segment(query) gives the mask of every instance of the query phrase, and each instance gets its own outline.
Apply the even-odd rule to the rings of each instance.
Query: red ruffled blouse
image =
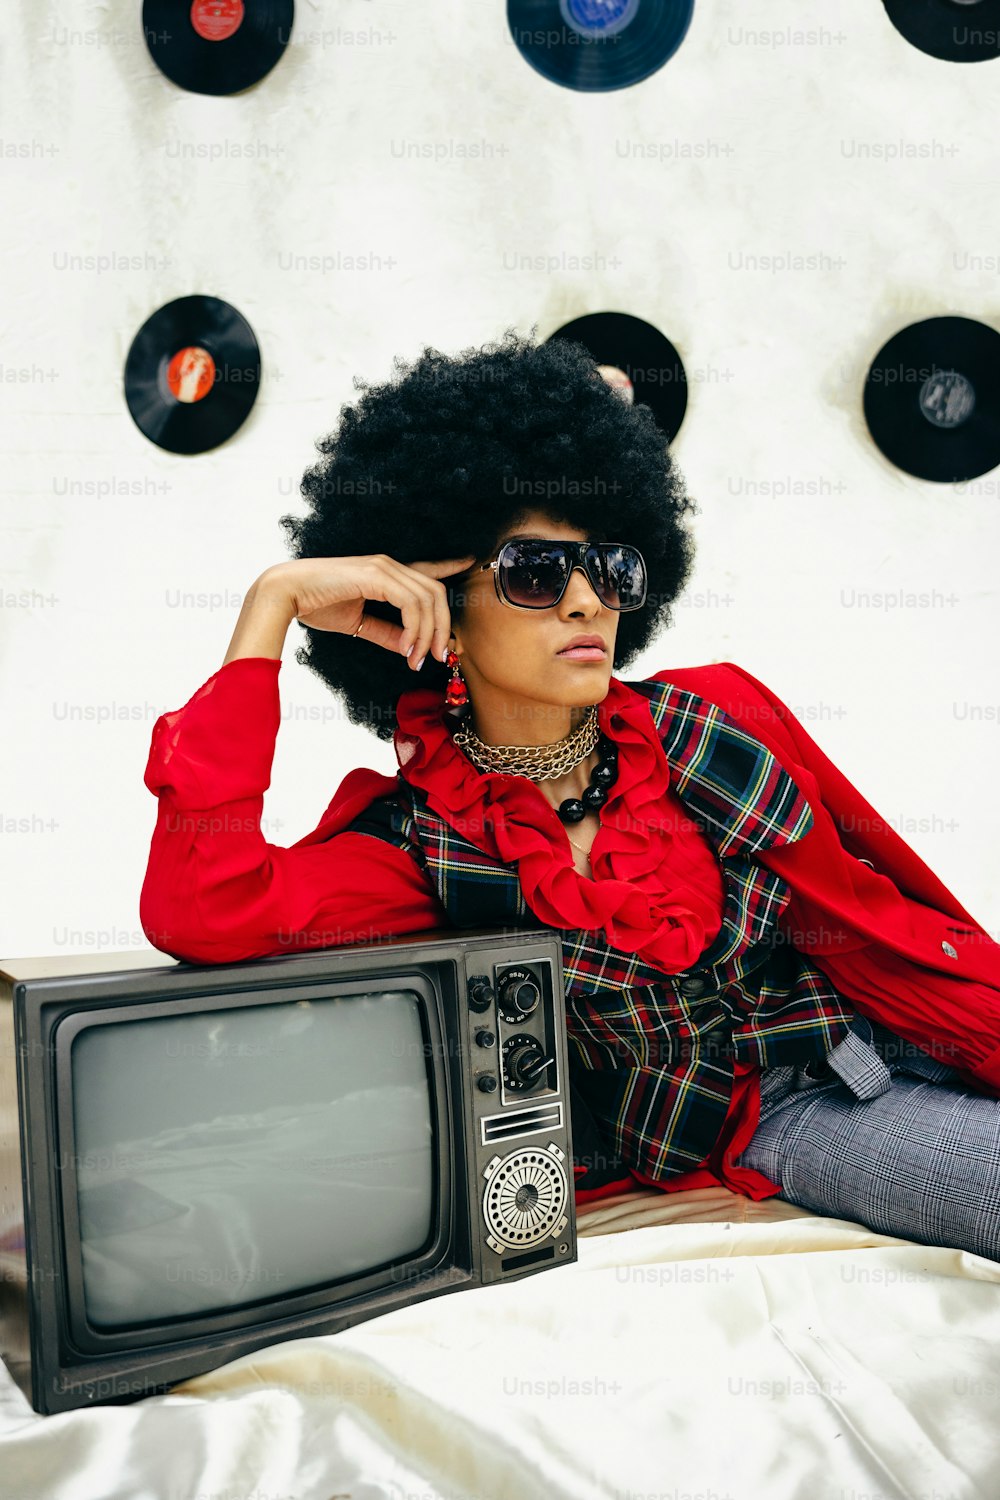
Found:
[[[670,788],[669,769],[650,714],[648,701],[612,676],[605,699],[597,705],[599,728],[619,747],[618,776],[600,813],[600,824],[589,854],[593,879],[576,870],[566,827],[536,784],[524,776],[480,771],[453,742],[439,692],[416,690],[403,694],[397,708],[396,752],[404,777],[427,795],[429,805],[485,853],[516,866],[527,905],[546,926],[604,931],[610,944],[672,974],[693,966],[722,925],[723,880],[713,847],[689,819],[683,803]]]
[[[158,798],[158,815],[140,899],[140,924],[153,947],[190,962],[223,962],[412,933],[450,924],[430,878],[405,850],[343,827],[378,794],[392,789],[394,778],[363,767],[348,772],[316,829],[288,848],[267,842],[261,830],[263,795],[268,786],[280,717],[279,658],[251,657],[223,665],[178,711],[161,715],[154,725],[144,783]],[[576,871],[565,826],[537,786],[524,776],[480,772],[452,741],[440,694],[423,688],[405,693],[398,702],[395,750],[405,779],[425,792],[431,807],[481,849],[517,867],[526,903],[544,925],[603,930],[610,943],[674,974],[695,964],[720,927],[724,881],[715,851],[671,786],[669,768],[645,699],[612,675],[607,696],[598,706],[599,727],[619,746],[618,777],[603,808],[591,853],[592,879]],[[737,1061],[730,1107],[716,1144],[701,1167],[660,1183],[629,1169],[635,1181],[667,1191],[718,1185],[759,1200],[782,1190],[762,1174],[733,1164],[759,1124],[759,1067]],[[822,966],[847,997],[863,999],[865,1012],[889,1026],[905,1002],[899,985],[905,962],[888,952],[875,962],[871,948],[862,955],[824,956]],[[578,1203],[622,1190],[627,1180],[577,1196]],[[927,974],[922,971],[922,1007],[928,1005]]]

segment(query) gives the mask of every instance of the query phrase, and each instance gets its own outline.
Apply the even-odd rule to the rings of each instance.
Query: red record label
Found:
[[[199,346],[188,346],[179,350],[170,360],[167,367],[166,378],[171,393],[178,401],[192,403],[202,400],[212,388],[215,377],[215,361],[207,350]]]
[[[243,0],[193,0],[190,13],[191,25],[198,35],[210,42],[227,40],[239,29],[244,17],[244,7]]]

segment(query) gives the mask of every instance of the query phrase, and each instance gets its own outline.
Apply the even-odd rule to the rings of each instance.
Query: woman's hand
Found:
[[[303,559],[276,564],[259,577],[258,586],[270,599],[282,602],[295,620],[314,629],[353,635],[362,627],[361,639],[405,655],[410,647],[409,665],[418,671],[428,651],[443,662],[452,630],[445,586],[439,578],[464,571],[475,561],[474,555],[437,561],[417,561],[407,566],[382,553],[373,555]],[[401,611],[403,627],[363,612],[367,600],[388,602]]]

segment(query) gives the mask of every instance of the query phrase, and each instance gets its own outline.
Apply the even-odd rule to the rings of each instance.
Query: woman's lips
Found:
[[[577,647],[557,653],[560,658],[568,660],[587,662],[604,662],[607,658],[606,650],[596,647]]]

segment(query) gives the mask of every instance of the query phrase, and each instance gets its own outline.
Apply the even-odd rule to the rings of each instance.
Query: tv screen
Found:
[[[79,1014],[61,1022],[74,1033],[62,1060],[71,1074],[60,1094],[71,1101],[75,1173],[63,1179],[74,1184],[80,1241],[84,1311],[88,1322],[109,1331],[158,1320],[237,1308],[349,1277],[417,1255],[431,1237],[435,1204],[432,1098],[418,995],[400,991],[242,1006],[131,1022]]]

